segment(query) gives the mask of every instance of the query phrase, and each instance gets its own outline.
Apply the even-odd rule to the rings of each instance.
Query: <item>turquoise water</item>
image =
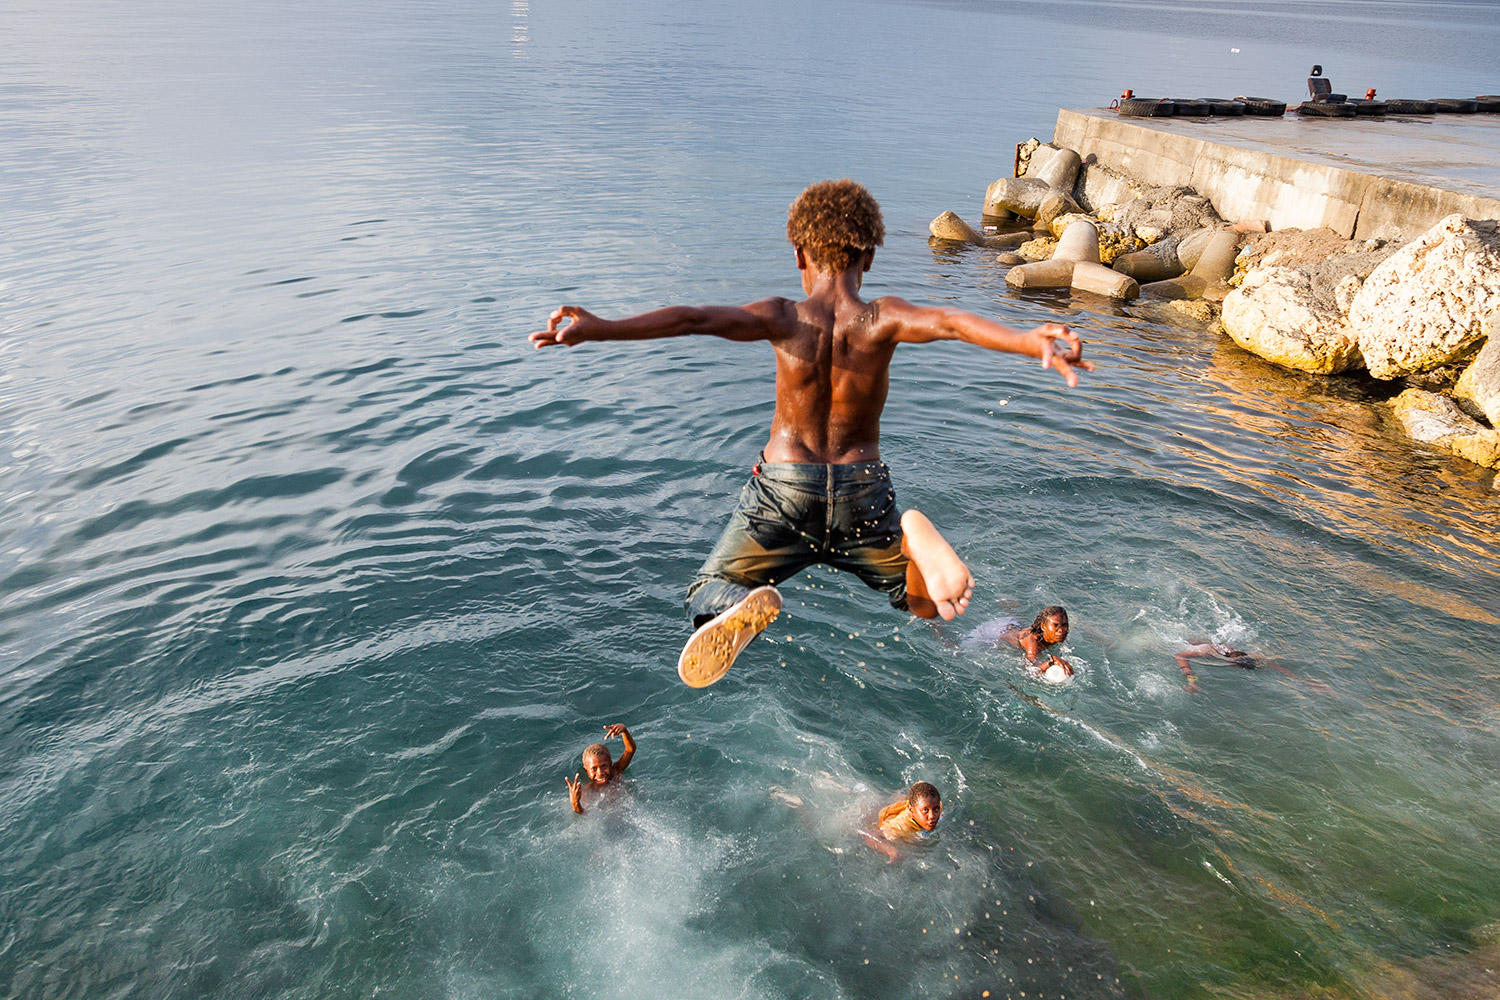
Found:
[[[1494,476],[1391,434],[1373,384],[1289,375],[1150,310],[1011,294],[988,254],[929,249],[926,222],[948,207],[975,218],[984,184],[1009,171],[1016,141],[1049,131],[1058,106],[1100,105],[1122,90],[1296,96],[1313,61],[1341,86],[1419,97],[1494,92],[1500,5],[871,2],[466,4],[43,4],[9,6],[0,35],[0,489],[0,994],[9,997],[1010,997],[1364,997],[1444,981],[1449,996],[1493,996],[1500,899],[1500,676],[1493,658],[1500,605]],[[883,200],[890,232],[865,288],[986,312],[1018,325],[1061,319],[1079,328],[1099,366],[1075,391],[1023,361],[940,344],[898,354],[884,432],[899,498],[944,526],[980,580],[971,615],[935,633],[839,575],[817,571],[787,587],[788,612],[723,683],[700,693],[676,682],[682,589],[715,538],[765,433],[774,386],[765,348],[681,341],[532,353],[524,340],[565,299],[615,315],[672,302],[739,302],[798,290],[782,228],[785,206],[810,179],[858,176]],[[977,623],[1065,603],[1078,678],[1061,689],[1027,681],[1013,652],[959,645]],[[919,777],[942,788],[948,808],[936,842],[889,868],[851,833],[867,813]],[[613,721],[628,722],[641,747],[621,794],[577,820],[561,780]],[[1199,695],[1185,693],[1171,654],[1199,635],[1275,656],[1294,676],[1203,666]]]

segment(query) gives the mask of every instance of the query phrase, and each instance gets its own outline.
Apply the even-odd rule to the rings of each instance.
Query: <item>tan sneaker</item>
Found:
[[[775,620],[782,607],[782,598],[774,586],[763,586],[753,590],[730,608],[698,628],[686,643],[679,658],[678,669],[680,678],[689,686],[699,688],[713,684],[724,676],[746,644]]]

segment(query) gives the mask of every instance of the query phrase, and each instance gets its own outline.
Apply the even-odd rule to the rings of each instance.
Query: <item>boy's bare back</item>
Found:
[[[743,342],[766,341],[774,347],[777,365],[777,401],[764,457],[771,462],[841,464],[879,460],[880,420],[888,394],[890,361],[898,344],[960,339],[993,350],[1030,355],[1061,372],[1070,386],[1078,383],[1073,368],[1092,369],[1082,358],[1079,337],[1065,326],[1048,323],[1025,333],[961,310],[918,306],[892,296],[866,302],[858,295],[863,276],[875,256],[867,250],[855,266],[840,270],[817,266],[798,246],[796,256],[807,298],[799,302],[774,297],[739,307],[670,307],[623,320],[605,321],[576,306],[561,306],[550,316],[547,329],[530,336],[536,347],[584,342],[592,339],[629,340],[696,334]],[[1056,350],[1056,340],[1064,341],[1065,350]]]

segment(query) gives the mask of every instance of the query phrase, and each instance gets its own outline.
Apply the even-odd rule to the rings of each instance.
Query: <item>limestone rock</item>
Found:
[[[1167,301],[1164,305],[1163,310],[1179,322],[1190,322],[1197,325],[1210,326],[1217,317],[1218,311],[1211,303],[1198,299],[1177,299]]]
[[[1500,468],[1500,431],[1484,427],[1468,416],[1448,397],[1418,389],[1406,389],[1391,402],[1392,410],[1409,436],[1418,441],[1447,449],[1454,454],[1471,462],[1493,468]]]
[[[1231,292],[1223,301],[1222,323],[1226,333],[1244,349],[1285,367],[1321,374],[1340,373],[1360,365],[1360,348],[1340,313],[1314,291],[1308,275],[1296,269],[1272,267],[1251,272],[1241,287]]]
[[[1011,252],[1002,252],[996,256],[996,262],[1000,264],[1012,266],[1027,263],[1026,258],[1017,253]]]
[[[1461,360],[1485,335],[1485,320],[1500,309],[1500,235],[1495,221],[1475,222],[1455,213],[1377,266],[1353,300],[1348,319],[1373,377],[1391,379]]]
[[[1453,390],[1453,396],[1461,402],[1468,402],[1495,428],[1500,428],[1500,313],[1491,316],[1487,325],[1489,332],[1488,339],[1474,360],[1464,371]]]
[[[1022,257],[1029,261],[1038,261],[1050,259],[1057,246],[1058,240],[1048,237],[1040,237],[1026,242],[1017,247],[1015,252]]]
[[[1341,315],[1347,318],[1354,299],[1363,283],[1359,276],[1352,274],[1345,276],[1333,289],[1333,303]]]

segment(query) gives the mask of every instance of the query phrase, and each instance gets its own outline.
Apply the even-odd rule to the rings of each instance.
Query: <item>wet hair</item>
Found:
[[[818,182],[805,189],[788,209],[787,236],[792,244],[802,249],[812,264],[836,271],[848,270],[856,265],[864,253],[882,244],[885,231],[879,204],[863,185],[848,179]]]
[[[1064,607],[1055,605],[1045,607],[1035,618],[1029,630],[1041,636],[1043,625],[1050,617],[1059,616],[1064,624],[1068,624],[1068,616]]]
[[[585,764],[592,759],[600,758],[613,763],[609,749],[603,743],[596,743],[587,747],[582,754],[582,759]]]
[[[907,801],[908,807],[915,806],[919,801],[928,800],[936,801],[941,806],[941,797],[936,787],[926,781],[918,781],[912,785],[909,791]]]

